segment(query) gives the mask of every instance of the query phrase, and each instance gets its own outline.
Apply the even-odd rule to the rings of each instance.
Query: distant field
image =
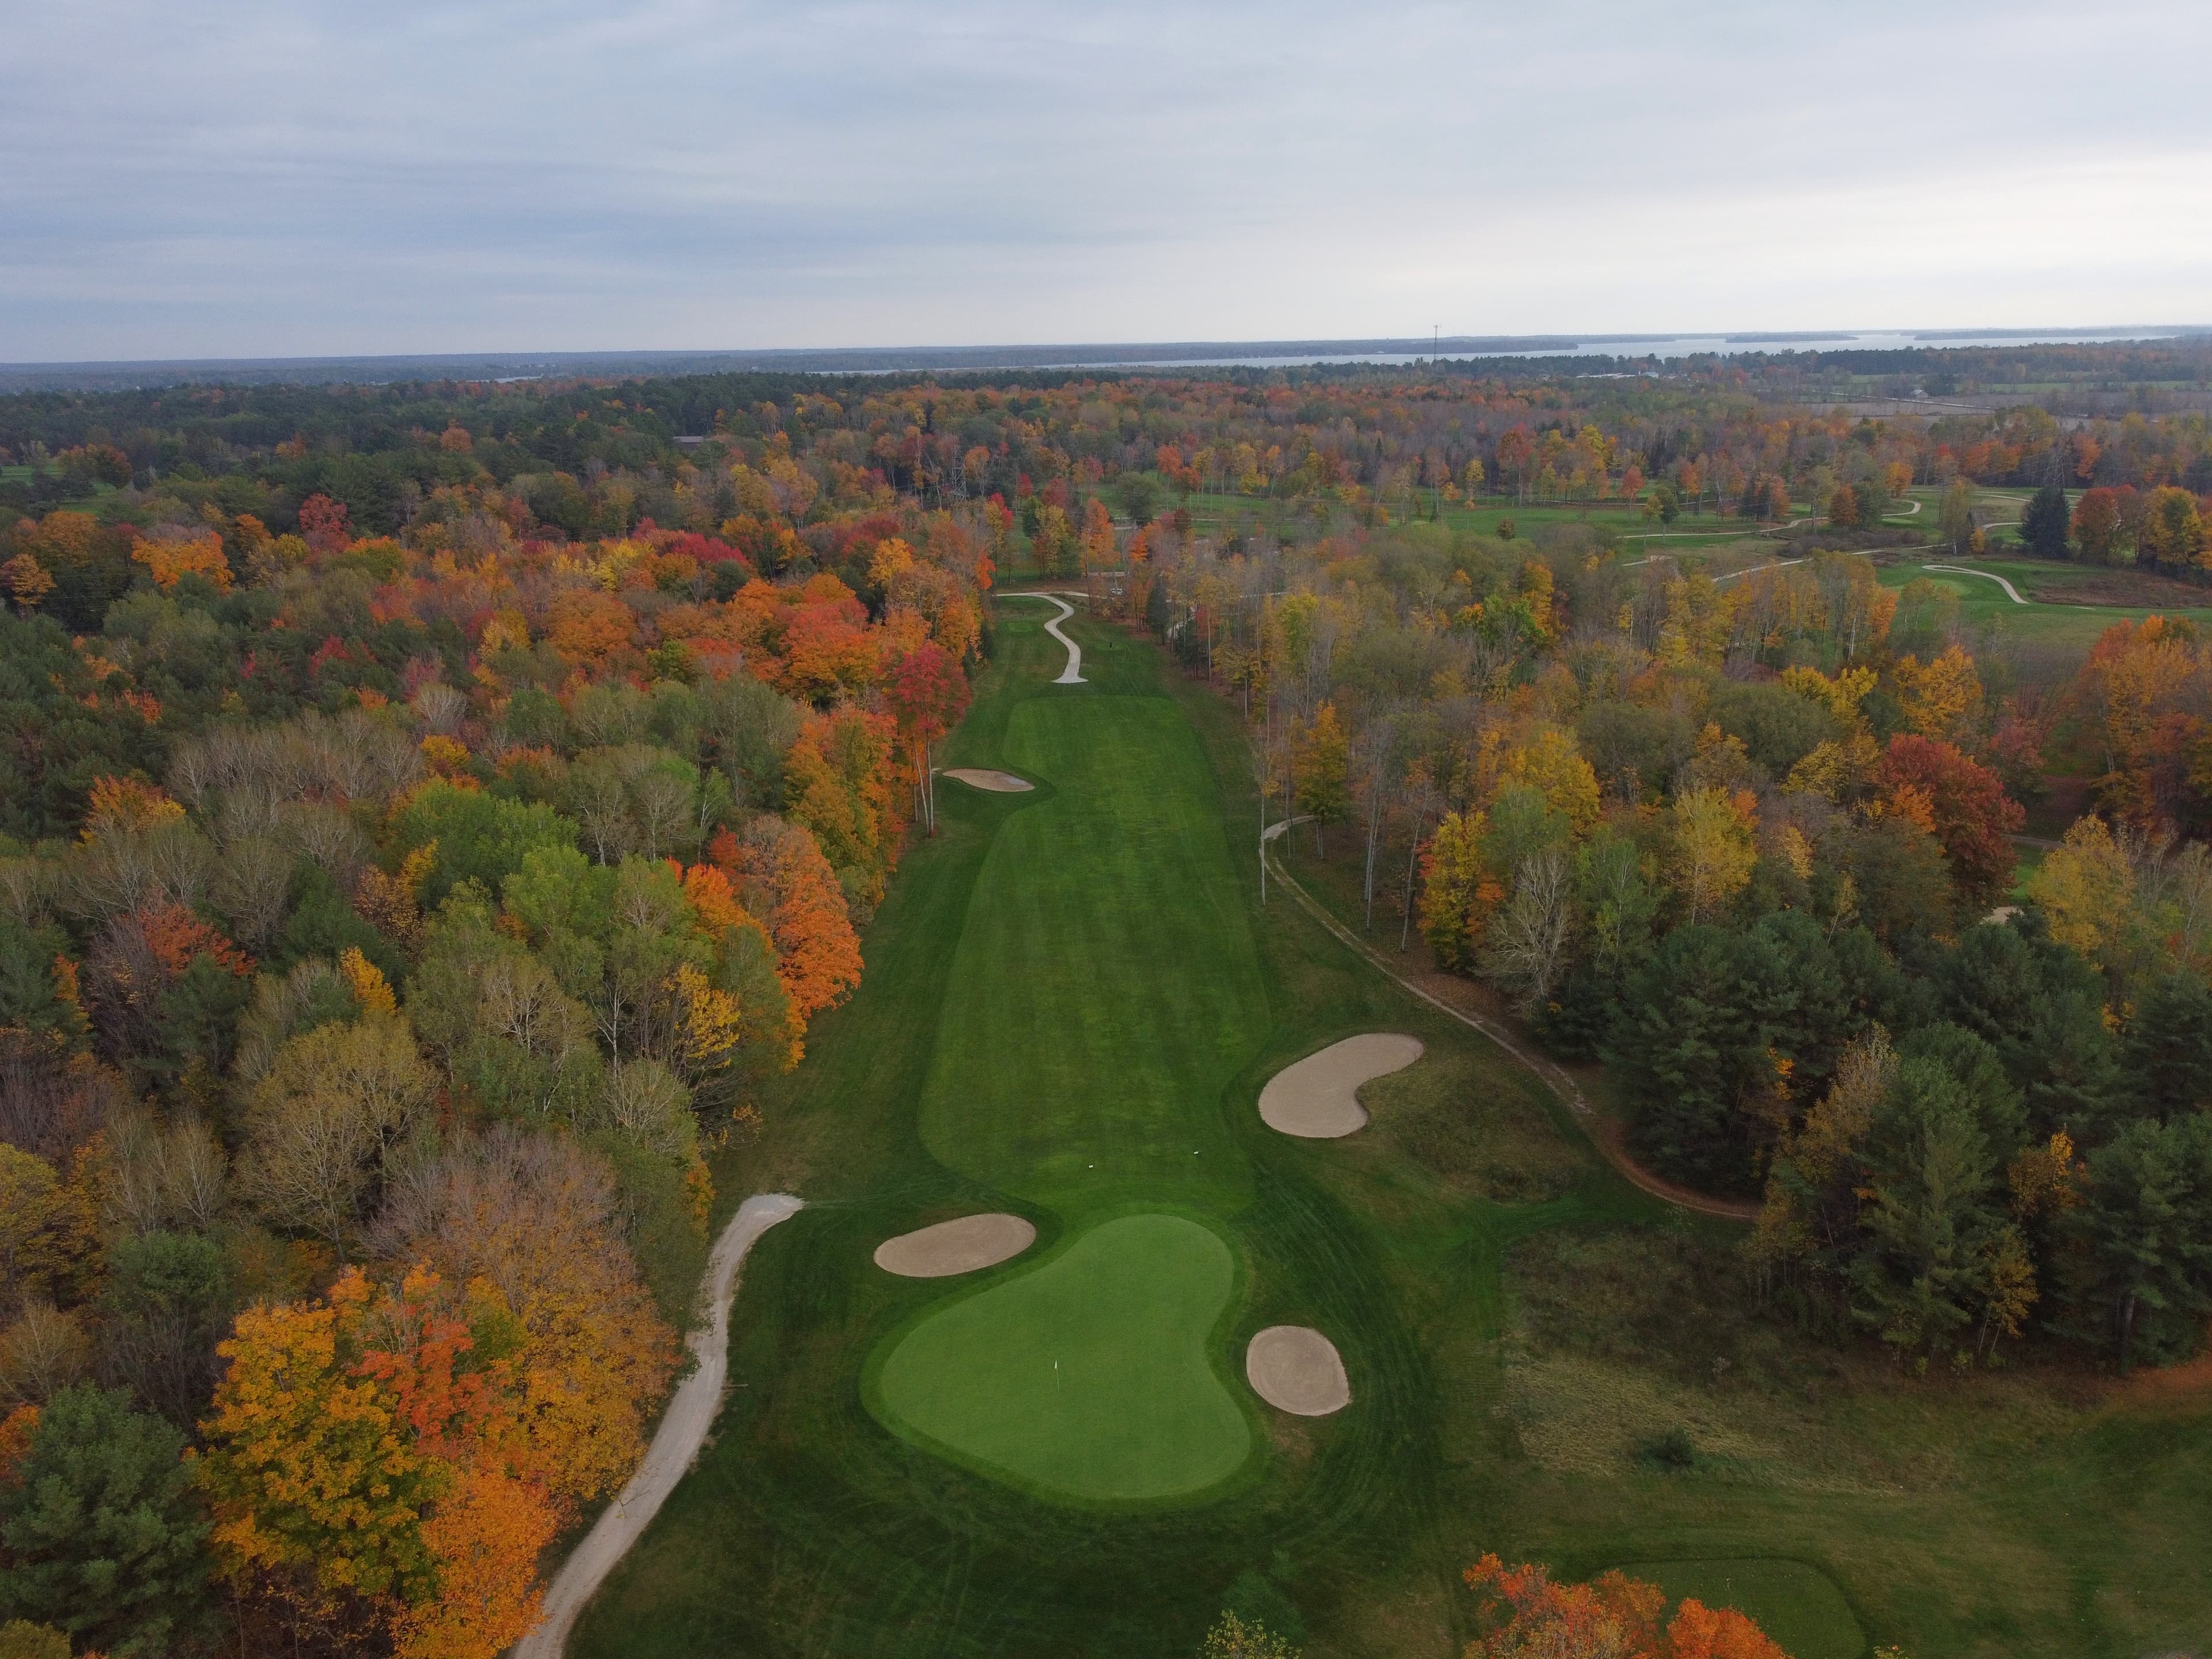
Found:
[[[2100,633],[2118,621],[2136,621],[2152,615],[2185,617],[2212,627],[2212,589],[2121,568],[2096,568],[2008,556],[1957,559],[1940,550],[1930,550],[1882,568],[1881,580],[1895,590],[1923,578],[1958,596],[1961,622],[2086,653]],[[1991,576],[2007,580],[2027,603],[2016,603]],[[1930,563],[1956,565],[1986,575],[1925,568]]]

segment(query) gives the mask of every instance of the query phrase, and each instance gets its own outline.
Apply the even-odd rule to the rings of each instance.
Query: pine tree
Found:
[[[2023,514],[2020,531],[2022,541],[2036,556],[2060,561],[2068,557],[2070,510],[2063,486],[2053,481],[2042,486],[2031,499]]]

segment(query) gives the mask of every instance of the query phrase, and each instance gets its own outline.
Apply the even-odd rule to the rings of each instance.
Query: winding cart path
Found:
[[[648,1449],[629,1481],[561,1567],[545,1593],[539,1625],[512,1650],[512,1659],[559,1659],[575,1621],[609,1573],[640,1537],[696,1457],[720,1409],[727,1370],[728,1318],[744,1258],[762,1233],[803,1208],[801,1200],[787,1194],[757,1194],[744,1200],[715,1244],[702,1281],[702,1293],[711,1311],[708,1323],[693,1331],[688,1342],[698,1363],[678,1386]]]

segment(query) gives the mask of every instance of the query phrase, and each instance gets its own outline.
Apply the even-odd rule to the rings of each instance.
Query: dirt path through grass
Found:
[[[575,1620],[606,1577],[644,1531],[696,1456],[720,1407],[727,1366],[729,1315],[743,1261],[752,1244],[766,1230],[799,1211],[802,1200],[787,1194],[757,1194],[744,1200],[716,1243],[702,1281],[702,1295],[711,1312],[707,1323],[692,1332],[689,1344],[697,1361],[694,1370],[679,1383],[641,1462],[630,1480],[561,1567],[546,1591],[539,1625],[512,1650],[514,1659],[559,1659]]]
[[[1404,989],[1459,1022],[1481,1033],[1548,1085],[1566,1105],[1605,1159],[1638,1188],[1667,1202],[1702,1214],[1742,1221],[1756,1219],[1759,1206],[1704,1194],[1662,1178],[1637,1164],[1628,1153],[1618,1125],[1596,1111],[1569,1074],[1553,1061],[1527,1048],[1496,1022],[1446,1000],[1444,994],[1460,983],[1440,975],[1422,975],[1421,979],[1446,981],[1430,988],[1392,968],[1377,951],[1346,927],[1304,888],[1273,855],[1273,837],[1263,845],[1263,854],[1277,878],[1288,887],[1301,905],[1337,938]]]
[[[1066,649],[1067,656],[1066,666],[1053,684],[1071,684],[1085,683],[1081,672],[1082,649],[1070,636],[1062,632],[1060,624],[1073,618],[1074,608],[1056,594],[1041,591],[1005,592],[1000,598],[1040,598],[1059,607],[1059,615],[1045,623],[1045,631]]]

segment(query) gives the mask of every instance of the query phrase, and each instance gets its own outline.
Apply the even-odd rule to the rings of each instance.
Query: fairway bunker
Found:
[[[872,1259],[881,1270],[897,1276],[918,1279],[950,1277],[980,1270],[1017,1256],[1033,1244],[1037,1235],[1033,1224],[1018,1216],[1004,1212],[986,1212],[956,1218],[889,1238],[877,1248]]]
[[[1351,1401],[1348,1379],[1337,1349],[1327,1337],[1310,1328],[1283,1325],[1263,1328],[1250,1340],[1246,1356],[1246,1376],[1255,1391],[1269,1404],[1287,1413],[1308,1417],[1327,1416],[1344,1408]]]
[[[1348,1037],[1288,1066],[1268,1081],[1259,1097],[1259,1111],[1266,1124],[1281,1133],[1303,1139],[1333,1139],[1349,1135],[1365,1125],[1369,1117],[1357,1100],[1357,1089],[1370,1080],[1408,1066],[1422,1056],[1424,1047],[1418,1039],[1401,1034],[1372,1033]]]
[[[1031,782],[1011,773],[988,769],[957,768],[945,769],[942,775],[976,789],[994,793],[1021,793],[1032,791],[1035,787]]]

